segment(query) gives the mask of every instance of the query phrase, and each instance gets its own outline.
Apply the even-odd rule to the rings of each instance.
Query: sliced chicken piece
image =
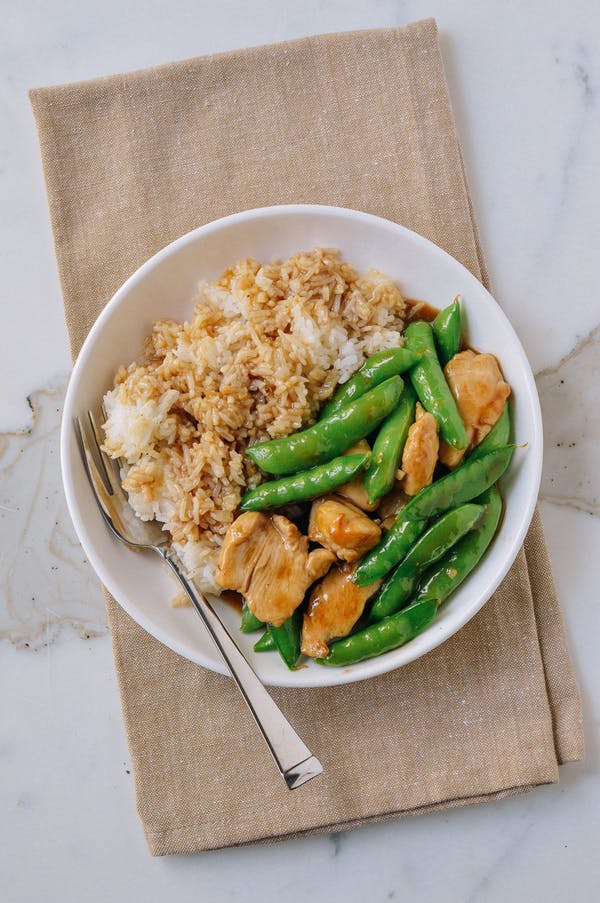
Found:
[[[401,481],[404,476],[403,471],[398,471],[397,481],[393,489],[385,496],[381,500],[377,513],[378,521],[383,532],[387,532],[396,520],[397,516],[411,499],[403,489]]]
[[[436,419],[431,413],[425,411],[418,401],[416,407],[416,419],[409,429],[407,438],[403,453],[401,469],[404,473],[401,485],[407,495],[414,496],[422,489],[431,483],[438,456],[439,445],[438,426]]]
[[[349,482],[336,490],[337,494],[347,499],[364,511],[374,511],[378,506],[378,502],[371,503],[368,498],[364,482],[364,474],[360,474]],[[369,452],[372,450],[367,441],[363,439],[354,445],[345,452],[345,455]]]
[[[300,533],[296,526],[281,515],[269,515],[259,512],[246,512],[239,516],[228,529],[219,557],[215,578],[221,588],[235,590],[243,595],[250,610],[263,621],[280,627],[302,602],[310,585],[326,574],[335,559],[333,553],[323,548],[308,553],[308,538]]]
[[[453,469],[457,467],[461,462],[469,447],[460,450],[448,445],[443,439],[440,444],[440,450],[439,457],[441,462],[449,468]]]
[[[401,482],[397,482],[390,492],[381,499],[378,510],[377,515],[382,521],[390,517],[395,517],[406,505],[410,499],[402,487]],[[400,481],[404,475],[403,472]]]
[[[344,563],[331,569],[327,575],[312,591],[307,610],[304,616],[302,632],[302,652],[309,657],[323,657],[329,652],[328,643],[333,638],[347,636],[362,614],[367,601],[379,588],[381,580],[364,587],[357,587],[351,579],[357,564]]]
[[[490,431],[501,415],[511,390],[509,386],[504,380],[496,358],[490,353],[477,353],[471,350],[466,350],[455,355],[447,364],[444,372],[466,429],[469,444],[467,448],[472,448],[481,442]],[[440,460],[449,467],[455,467],[460,463],[467,450],[456,450],[442,441],[440,451]]]
[[[309,539],[320,544],[334,553],[339,559],[351,562],[356,561],[379,542],[381,531],[378,525],[356,506],[334,496],[328,496],[316,500],[312,503],[308,532]]]

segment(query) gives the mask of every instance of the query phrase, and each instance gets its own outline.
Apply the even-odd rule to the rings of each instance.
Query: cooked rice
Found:
[[[105,450],[128,463],[123,483],[135,512],[144,520],[158,519],[169,532],[191,576],[203,591],[215,591],[214,572],[218,551],[246,487],[260,483],[260,474],[243,452],[248,445],[261,440],[283,436],[310,424],[322,403],[375,351],[400,344],[406,304],[396,284],[375,270],[362,277],[333,250],[316,249],[309,253],[300,253],[281,263],[263,264],[247,258],[226,271],[217,282],[201,284],[192,320],[182,325],[167,319],[156,322],[146,342],[144,361],[120,368],[115,377],[115,388],[106,394]]]

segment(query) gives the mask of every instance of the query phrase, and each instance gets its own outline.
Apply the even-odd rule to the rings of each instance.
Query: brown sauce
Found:
[[[436,318],[440,310],[424,301],[416,299],[410,299],[405,299],[408,306],[407,317],[407,322],[418,321],[416,320],[431,322]]]
[[[416,299],[405,298],[408,308],[406,318],[407,323],[418,321],[424,321],[432,323],[441,311],[427,302]],[[479,354],[477,349],[461,341],[460,350],[471,350]]]
[[[243,603],[243,598],[241,594],[232,590],[225,590],[220,594],[220,599],[228,604],[236,611],[241,614]]]

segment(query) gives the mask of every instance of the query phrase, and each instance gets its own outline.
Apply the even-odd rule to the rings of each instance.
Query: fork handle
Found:
[[[162,548],[158,550],[176,576],[203,621],[247,704],[289,789],[295,789],[323,772],[322,764],[311,753],[270,696],[252,668],[238,648],[211,605],[186,577],[176,556],[171,550]]]

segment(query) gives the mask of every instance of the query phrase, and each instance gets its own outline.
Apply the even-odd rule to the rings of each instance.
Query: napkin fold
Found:
[[[487,284],[487,277],[471,207],[433,19],[400,28],[318,36],[191,60],[77,84],[33,90],[30,95],[38,130],[70,342],[75,357],[90,327],[115,290],[148,257],[181,234],[215,218],[247,208],[293,202],[329,203],[379,214],[415,230],[445,249]],[[347,828],[408,813],[503,797],[558,779],[558,765],[583,756],[581,706],[538,514],[521,551],[503,584],[477,616],[447,642],[419,660],[385,676],[338,688],[273,690],[273,696],[326,769],[322,776],[290,794],[274,773],[272,761],[231,680],[195,666],[164,647],[130,619],[109,595],[107,607],[140,814],[150,851],[154,855],[189,852]]]

